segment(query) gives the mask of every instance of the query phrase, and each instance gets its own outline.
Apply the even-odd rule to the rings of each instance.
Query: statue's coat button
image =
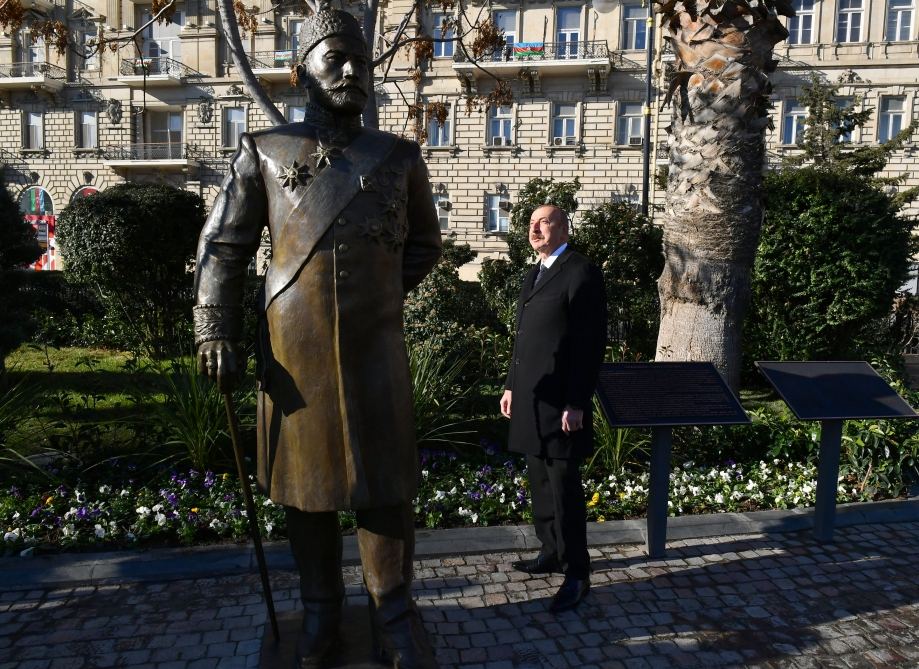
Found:
[[[337,220],[337,224],[341,226],[343,226],[347,223],[347,219],[343,216],[339,216]]]
[[[350,275],[350,273],[346,270],[340,270],[338,274],[339,278],[343,279],[347,279]]]
[[[338,245],[338,250],[340,253],[344,253],[348,251],[350,249],[349,248],[348,244],[344,243]]]

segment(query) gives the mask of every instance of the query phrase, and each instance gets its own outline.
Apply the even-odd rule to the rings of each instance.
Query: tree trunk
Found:
[[[364,9],[362,27],[370,58],[372,59],[374,51],[375,32],[379,0],[368,0]],[[379,120],[373,69],[371,64],[370,79],[370,85],[368,101],[362,116],[364,126],[375,129],[379,129]]]
[[[735,391],[740,385],[742,319],[750,298],[750,277],[763,216],[762,179],[770,86],[766,73],[773,70],[772,48],[788,34],[777,18],[772,0],[752,8],[747,3],[730,0],[724,3],[658,1],[658,8],[676,57],[671,88],[673,111],[670,142],[670,162],[665,212],[663,217],[665,266],[658,283],[661,305],[661,318],[656,359],[712,361]]]

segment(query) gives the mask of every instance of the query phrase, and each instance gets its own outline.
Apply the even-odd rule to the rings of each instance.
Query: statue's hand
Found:
[[[221,393],[231,392],[238,381],[237,346],[228,340],[214,340],[205,342],[199,345],[197,354],[199,372],[216,383]]]

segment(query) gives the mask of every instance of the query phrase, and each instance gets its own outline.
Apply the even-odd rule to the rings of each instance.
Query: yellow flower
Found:
[[[53,500],[53,496],[48,496],[45,501],[45,505],[50,505]]]
[[[587,505],[589,507],[593,507],[597,505],[600,499],[600,496],[598,492],[595,492],[590,500]]]
[[[225,480],[229,477],[229,474],[227,473],[223,473],[221,476],[222,479]]]
[[[599,515],[596,522],[600,523],[605,522],[605,517],[601,515],[600,517]]]
[[[192,507],[191,510],[192,513],[198,513],[199,510],[198,507]]]

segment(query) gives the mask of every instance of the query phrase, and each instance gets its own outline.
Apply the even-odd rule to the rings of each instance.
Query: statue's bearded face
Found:
[[[314,101],[331,111],[353,116],[361,113],[368,99],[370,73],[368,57],[363,41],[350,36],[332,36],[317,44],[304,58],[303,65],[314,95]]]

